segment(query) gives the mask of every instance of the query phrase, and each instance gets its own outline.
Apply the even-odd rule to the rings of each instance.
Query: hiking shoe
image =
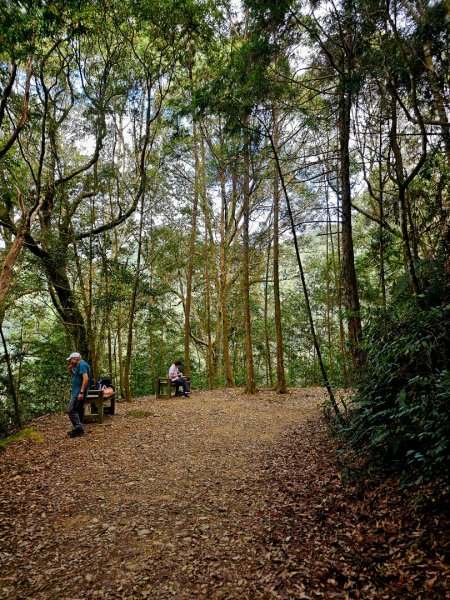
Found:
[[[81,428],[76,428],[68,432],[68,436],[72,438],[81,436],[84,434],[84,430]]]

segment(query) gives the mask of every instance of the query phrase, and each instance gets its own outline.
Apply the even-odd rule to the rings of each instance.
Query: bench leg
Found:
[[[101,400],[98,404],[98,420],[97,422],[101,424],[104,420],[104,413],[103,400]]]
[[[165,378],[160,378],[157,380],[156,387],[156,397],[159,398],[170,398],[171,394],[171,384],[169,380]]]

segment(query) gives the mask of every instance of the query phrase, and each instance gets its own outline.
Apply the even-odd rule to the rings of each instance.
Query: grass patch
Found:
[[[0,441],[0,449],[4,449],[12,443],[23,440],[31,440],[38,443],[43,443],[44,439],[37,431],[31,428],[26,428]]]

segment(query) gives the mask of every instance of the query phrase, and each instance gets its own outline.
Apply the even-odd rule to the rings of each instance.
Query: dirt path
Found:
[[[72,440],[67,438],[68,420],[63,416],[48,416],[37,420],[33,426],[44,436],[44,443],[25,441],[9,446],[0,457],[2,485],[0,547],[0,598],[62,599],[91,598],[248,598],[303,597],[304,586],[293,579],[290,585],[292,595],[279,595],[264,570],[269,558],[261,534],[271,499],[268,482],[267,460],[290,430],[318,414],[318,406],[323,398],[323,391],[297,390],[281,400],[269,391],[250,399],[237,391],[226,390],[212,393],[195,393],[189,400],[175,399],[168,401],[141,399],[130,405],[119,404],[118,414],[103,425],[87,425],[85,437]]]
[[[67,439],[68,419],[63,415],[42,417],[33,424],[45,440],[41,443],[23,441],[10,445],[0,456],[0,598],[40,600],[116,599],[283,600],[433,600],[450,600],[450,494],[439,497],[429,485],[411,491],[400,488],[396,480],[361,480],[364,471],[352,475],[350,463],[340,463],[335,442],[317,409],[324,397],[323,390],[296,390],[284,397],[265,391],[250,399],[237,390],[195,393],[189,400],[177,399],[166,401],[144,398],[129,405],[119,404],[118,414],[101,425],[86,426],[87,434],[79,439]]]

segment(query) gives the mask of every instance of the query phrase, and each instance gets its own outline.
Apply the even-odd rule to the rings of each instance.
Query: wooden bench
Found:
[[[155,394],[156,398],[169,398],[176,395],[182,395],[177,393],[180,387],[182,390],[182,385],[178,382],[173,382],[171,378],[167,377],[159,377],[156,383],[156,392]]]
[[[105,396],[103,390],[90,389],[85,402],[91,404],[91,413],[87,415],[84,415],[83,422],[90,422],[103,423],[105,414],[115,415],[115,393]]]

